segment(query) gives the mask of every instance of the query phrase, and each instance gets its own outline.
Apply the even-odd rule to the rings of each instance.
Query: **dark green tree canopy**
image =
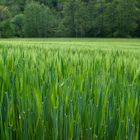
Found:
[[[140,37],[140,0],[0,0],[0,37],[58,37],[101,37]]]

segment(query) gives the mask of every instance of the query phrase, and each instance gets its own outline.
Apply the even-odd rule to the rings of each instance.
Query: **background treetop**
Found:
[[[140,0],[0,0],[0,37],[139,37],[140,35]]]

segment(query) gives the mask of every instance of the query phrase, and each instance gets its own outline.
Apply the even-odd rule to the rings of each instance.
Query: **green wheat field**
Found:
[[[0,140],[139,140],[140,138],[140,39],[71,39],[69,38],[65,39],[1,39],[0,42]]]

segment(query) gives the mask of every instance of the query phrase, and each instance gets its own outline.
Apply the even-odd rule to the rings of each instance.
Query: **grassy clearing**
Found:
[[[14,40],[0,40],[0,139],[14,139],[29,140],[33,139],[50,140],[103,140],[122,140],[126,139],[133,140],[138,140],[140,137],[140,78],[140,40],[136,39],[131,40],[123,39],[57,39],[16,39]]]

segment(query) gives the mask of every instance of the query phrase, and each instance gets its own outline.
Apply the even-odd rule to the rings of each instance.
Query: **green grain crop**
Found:
[[[139,140],[140,138],[140,39],[14,39],[8,40],[4,39],[0,41],[0,140]]]

